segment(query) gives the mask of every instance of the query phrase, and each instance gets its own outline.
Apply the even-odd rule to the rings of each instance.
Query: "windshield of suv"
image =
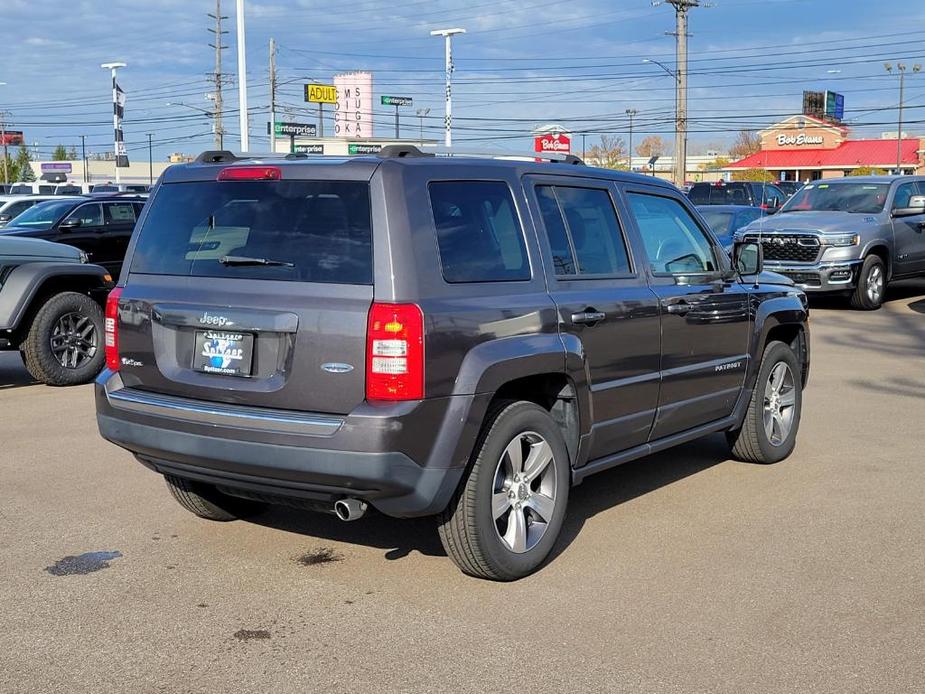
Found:
[[[855,213],[877,213],[882,211],[889,191],[889,183],[808,183],[801,190],[794,194],[779,211],[783,212],[818,211],[841,211]]]
[[[372,284],[372,249],[369,188],[367,181],[213,181],[165,184],[157,192],[137,240],[130,273],[279,280],[351,284]]]
[[[49,201],[38,203],[13,219],[9,226],[24,227],[35,229],[49,229],[71,209],[75,206],[74,200],[63,200],[59,201]]]

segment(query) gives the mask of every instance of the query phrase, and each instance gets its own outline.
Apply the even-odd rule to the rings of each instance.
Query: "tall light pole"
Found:
[[[450,29],[444,29],[434,30],[430,32],[430,36],[443,36],[445,40],[445,144],[448,148],[452,146],[452,111],[451,78],[454,68],[452,60],[452,56],[451,39],[453,35],[465,33],[465,29],[459,28],[454,28]]]
[[[7,183],[11,182],[8,179],[9,175],[7,157],[8,159],[6,132],[6,116],[5,112],[0,111],[0,140],[2,140],[3,154],[3,182]],[[5,86],[7,82],[0,82],[0,86]]]
[[[419,118],[420,128],[420,143],[422,146],[424,142],[423,127],[423,121],[424,117],[428,115],[431,109],[429,107],[425,108],[419,108],[416,110],[416,114]]]
[[[249,148],[249,125],[247,97],[246,55],[245,34],[244,0],[236,0],[237,64],[238,75],[239,107],[240,145],[242,152],[247,152]]]
[[[149,156],[149,184],[153,185],[153,154],[152,133],[147,133]]]
[[[674,171],[673,175],[677,181],[678,173],[677,144],[681,138],[679,100],[679,91],[677,90],[678,78],[678,74],[659,61],[652,59],[643,59],[643,63],[653,64],[659,67],[675,81],[676,88],[675,99],[675,148]],[[686,137],[686,131],[684,136]]]
[[[631,108],[625,110],[625,112],[629,118],[629,144],[628,167],[629,171],[632,171],[633,145],[633,131],[634,117],[638,114],[638,110]]]
[[[902,131],[903,123],[904,91],[904,80],[907,67],[904,63],[897,63],[896,68],[900,77],[898,119],[897,147],[896,174],[901,176],[902,170],[902,145],[903,135]],[[912,68],[913,73],[919,73],[922,69],[922,65],[916,63]],[[893,67],[891,63],[885,63],[884,66],[888,73],[892,73]]]
[[[101,68],[110,70],[112,80],[113,102],[114,146],[114,153],[115,171],[114,175],[115,183],[118,184],[120,180],[119,165],[119,156],[125,156],[124,143],[122,135],[122,119],[119,113],[119,108],[117,92],[117,71],[119,68],[126,67],[126,63],[122,62],[101,63]]]

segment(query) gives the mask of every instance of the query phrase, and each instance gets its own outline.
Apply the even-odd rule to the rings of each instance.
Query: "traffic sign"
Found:
[[[400,107],[413,105],[413,97],[395,96],[389,96],[383,95],[381,98],[381,105]]]
[[[316,124],[299,123],[289,122],[275,122],[275,132],[276,136],[289,136],[316,137],[317,133],[317,128]],[[270,125],[268,121],[267,126],[267,133],[270,134]]]
[[[304,102],[337,104],[337,90],[334,85],[314,84],[304,84]]]

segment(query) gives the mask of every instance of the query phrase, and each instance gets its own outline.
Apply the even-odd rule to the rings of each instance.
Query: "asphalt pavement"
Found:
[[[816,303],[811,316],[813,363],[797,450],[789,460],[767,467],[730,461],[723,437],[715,436],[593,476],[571,493],[568,517],[553,559],[536,575],[509,585],[467,578],[446,558],[429,520],[399,521],[372,514],[354,524],[287,509],[273,509],[250,522],[212,523],[195,518],[172,501],[161,479],[97,435],[90,386],[59,390],[31,383],[16,354],[0,354],[0,692],[673,692],[924,692],[925,675],[925,281],[896,287],[882,311],[851,312],[836,302]]]

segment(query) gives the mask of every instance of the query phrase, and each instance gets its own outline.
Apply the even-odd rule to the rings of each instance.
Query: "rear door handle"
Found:
[[[576,324],[593,325],[604,320],[606,317],[606,313],[589,309],[583,312],[573,313],[571,316],[571,322]]]
[[[691,306],[686,300],[681,300],[665,304],[668,313],[682,316],[687,314],[691,310]]]

